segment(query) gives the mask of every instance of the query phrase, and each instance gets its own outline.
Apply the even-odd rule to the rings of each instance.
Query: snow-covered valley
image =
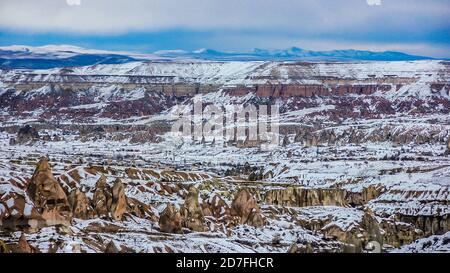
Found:
[[[371,252],[378,243],[384,252],[450,252],[449,236],[450,222],[450,67],[448,62],[437,61],[332,63],[265,62],[143,62],[43,70],[4,70],[0,75],[0,242],[13,250],[46,252]],[[199,138],[171,131],[176,119],[173,114],[182,107],[192,109],[198,100],[225,110],[235,105],[276,105],[281,110],[277,121],[279,146],[265,150],[263,141],[204,134]],[[237,119],[228,129],[249,126],[246,121]],[[194,119],[193,126],[205,123]]]

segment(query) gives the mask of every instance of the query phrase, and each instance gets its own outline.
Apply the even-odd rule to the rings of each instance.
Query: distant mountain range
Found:
[[[159,56],[172,58],[175,57],[185,57],[197,59],[201,59],[223,61],[398,61],[421,60],[427,60],[434,59],[429,57],[409,55],[404,53],[388,51],[386,52],[378,52],[354,50],[314,51],[294,47],[284,50],[274,50],[256,49],[252,52],[243,53],[237,52],[224,52],[208,49],[203,49],[191,52],[179,51],[166,51],[156,52]]]
[[[172,50],[158,51],[151,54],[138,54],[132,53],[84,49],[80,47],[63,45],[51,45],[42,47],[16,46],[0,47],[0,68],[5,69],[46,69],[58,67],[67,67],[82,66],[100,64],[119,64],[136,61],[166,61],[189,60],[194,61],[198,60],[221,61],[307,61],[311,62],[320,61],[340,62],[359,61],[399,61],[432,60],[433,58],[421,56],[416,56],[394,51],[379,52],[352,50],[314,51],[294,47],[284,50],[274,50],[256,49],[251,52],[223,52],[210,49],[202,49],[194,51]]]
[[[98,64],[119,64],[136,61],[141,59],[141,56],[128,53],[85,49],[80,47],[62,45],[55,46],[51,45],[49,46],[36,47],[24,46],[16,46],[0,47],[0,68],[7,69],[47,69],[59,67],[67,67],[84,66]]]

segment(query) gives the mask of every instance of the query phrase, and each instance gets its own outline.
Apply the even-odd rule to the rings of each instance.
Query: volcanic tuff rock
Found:
[[[41,158],[33,175],[30,183],[28,187],[28,192],[35,206],[40,213],[47,225],[59,225],[57,224],[69,225],[72,217],[71,207],[66,194],[58,182],[53,176],[51,167],[47,158]]]
[[[258,205],[257,204],[256,200],[252,195],[247,189],[243,189],[236,194],[231,206],[231,216],[237,216],[240,224],[246,224],[257,227],[261,227],[265,224],[265,220]]]
[[[385,192],[385,188],[379,185],[371,185],[367,187],[365,187],[361,190],[363,191],[357,192],[346,191],[346,199],[348,204],[352,206],[361,206],[367,204],[369,201],[374,199],[378,197],[384,192]]]
[[[289,187],[284,189],[275,189],[267,191],[264,197],[264,201],[270,204],[288,206],[304,207],[311,206],[344,206],[347,204],[346,195],[346,191],[341,189],[314,189],[293,187]]]
[[[313,207],[290,209],[294,211],[293,216],[296,224],[310,230],[322,233],[331,238],[334,238],[343,243],[343,247],[342,251],[347,252],[364,252],[370,243],[377,242],[380,246],[383,245],[383,240],[382,231],[376,217],[373,212],[367,209],[363,212],[355,211],[351,210],[353,209],[327,206],[322,210],[320,206],[313,206]]]
[[[11,252],[16,253],[33,253],[37,252],[35,248],[30,245],[27,241],[24,233],[22,233],[17,244],[13,245],[11,248]]]
[[[230,216],[231,212],[230,213],[230,208],[226,202],[225,202],[219,195],[215,194],[205,202],[202,203],[202,207],[204,215],[207,216],[212,216],[219,220],[222,220],[227,217]]]
[[[181,208],[181,214],[183,218],[183,226],[192,230],[201,232],[204,231],[204,217],[202,209],[199,203],[199,190],[195,187],[190,187],[189,192],[187,196],[184,204]]]
[[[439,234],[443,234],[450,231],[450,214],[440,215],[417,215],[413,216],[407,215],[401,215],[395,215],[401,221],[413,225],[417,228],[423,231],[425,236],[429,236]]]
[[[112,199],[110,212],[113,219],[116,220],[121,220],[123,215],[126,211],[127,205],[127,201],[126,196],[124,190],[124,186],[121,180],[120,179],[116,179],[112,188]]]
[[[444,234],[450,230],[450,221],[449,198],[448,185],[444,184],[447,180],[437,177],[438,182],[444,182],[442,186],[436,186],[428,189],[419,187],[420,183],[415,183],[416,189],[411,186],[407,187],[392,187],[379,197],[367,204],[379,216],[396,220],[398,222],[413,226],[421,231],[425,237],[438,234]],[[414,233],[408,232],[413,236],[406,236],[414,239]],[[414,206],[417,202],[421,206]],[[432,183],[432,181],[427,181],[427,183]]]
[[[37,129],[30,126],[31,125],[27,125],[23,127],[22,127],[18,130],[17,137],[15,138],[11,138],[10,141],[10,145],[22,144],[39,140],[40,137]]]
[[[372,241],[397,247],[428,235],[445,233],[449,226],[448,185],[450,169],[448,141],[450,129],[449,62],[427,61],[423,62],[319,63],[225,62],[155,62],[108,66],[102,65],[64,70],[20,70],[0,71],[0,169],[0,238],[10,247],[19,242],[16,230],[31,231],[25,239],[42,252],[84,251],[89,252],[124,252],[129,250],[155,252],[235,252],[242,251],[287,252],[316,252],[365,251]],[[173,119],[169,116],[180,104],[190,107],[199,96],[209,105],[276,105],[280,107],[279,135],[282,145],[272,150],[263,149],[264,142],[230,136],[230,141],[204,134],[201,142],[171,134]],[[35,166],[30,166],[36,154],[49,154],[54,160],[55,177],[68,197],[69,207],[75,218],[72,228],[48,225],[42,216],[42,202],[26,193]],[[25,142],[8,144],[9,139],[17,140],[19,130],[27,123],[39,132],[39,140],[30,128],[20,132]],[[110,241],[116,245],[107,250]]]
[[[150,219],[155,222],[157,222],[158,218],[153,209],[151,206],[134,198],[128,197],[126,198],[127,202],[127,207],[126,211],[135,216],[141,218],[145,218]]]
[[[160,216],[159,223],[161,232],[172,233],[181,233],[182,231],[182,224],[183,220],[181,215],[179,211],[171,204],[168,204],[167,206]]]
[[[424,238],[417,240],[410,244],[402,246],[402,247],[393,251],[393,253],[443,253],[448,254],[449,250],[450,236],[450,232],[441,235],[437,235]]]
[[[115,242],[111,240],[107,245],[104,252],[107,253],[112,253],[112,254],[116,253],[120,253],[120,249],[119,248],[115,243]]]
[[[69,196],[69,202],[71,206],[74,218],[85,219],[89,219],[93,217],[93,211],[91,207],[90,208],[90,203],[84,192],[77,188],[78,189],[73,190]]]
[[[381,246],[383,243],[382,231],[381,230],[380,225],[373,211],[368,208],[364,208],[364,213],[361,224],[364,230],[367,235],[367,239],[371,241],[375,241],[380,243]]]
[[[95,211],[98,217],[105,217],[109,216],[109,212],[111,205],[112,201],[111,190],[109,186],[106,182],[106,178],[103,174],[98,181],[96,183],[95,189],[92,202]]]
[[[23,254],[38,253],[39,251],[38,249],[30,245],[27,241],[26,237],[24,233],[22,233],[17,243],[9,243],[8,245],[4,242],[0,240],[0,254],[3,253],[19,253]]]
[[[115,181],[112,188],[107,184],[106,177],[103,175],[97,180],[92,201],[92,205],[95,212],[98,217],[111,217],[115,220],[121,220],[123,215],[127,210],[128,205],[122,181],[118,177]],[[142,213],[137,207],[136,213]]]
[[[447,148],[447,152],[446,150],[447,154],[450,154],[450,136],[447,141],[447,146],[446,144]]]
[[[105,253],[135,253],[135,251],[134,250],[122,245],[116,243],[115,241],[111,240],[106,246],[104,252]]]
[[[445,232],[445,228],[448,224],[444,213],[439,221],[432,219],[427,220],[426,215],[417,215],[408,220],[406,213],[402,215],[397,212],[391,220],[375,217],[371,211],[367,209],[368,202],[373,205],[384,200],[379,197],[385,194],[412,198],[423,196],[433,196],[440,193],[444,205],[447,195],[437,188],[435,193],[398,191],[391,189],[385,190],[382,185],[372,184],[356,192],[347,191],[338,188],[324,189],[301,188],[277,186],[263,187],[254,187],[255,183],[241,185],[233,200],[232,193],[237,189],[224,182],[210,183],[221,193],[214,192],[206,201],[200,201],[198,188],[202,195],[209,191],[208,183],[188,187],[186,184],[176,181],[162,183],[171,192],[168,196],[177,196],[177,199],[184,202],[179,213],[171,204],[162,213],[159,221],[160,231],[168,233],[182,233],[183,226],[194,231],[205,231],[205,221],[211,230],[233,236],[236,230],[249,229],[253,227],[240,227],[241,224],[257,226],[263,230],[274,227],[270,224],[282,214],[280,210],[273,214],[267,207],[296,211],[300,216],[304,210],[311,212],[298,220],[295,213],[283,220],[293,224],[293,226],[324,235],[327,239],[339,243],[333,246],[333,251],[359,252],[364,251],[371,241],[388,244],[397,247],[423,237],[425,234]],[[107,186],[106,177],[101,177],[94,186],[91,181],[101,173],[105,173],[110,178],[125,177],[128,173],[127,183],[121,186],[133,187],[139,193],[136,197],[145,192],[151,192],[151,196],[160,198],[159,194],[167,197],[167,191],[157,182],[135,183],[141,180],[144,173],[154,175],[161,181],[163,172],[159,173],[134,167],[132,172],[110,166],[106,167],[94,166],[74,168],[70,166],[65,174],[68,178],[63,181],[78,181],[69,187],[73,189],[68,199],[75,217],[83,218],[86,206],[84,194],[80,189],[84,187],[90,188],[88,197],[100,189],[108,191],[111,199],[111,206],[107,212],[112,215],[113,195],[120,196],[121,181],[116,181],[116,192]],[[152,207],[132,197],[126,199],[127,212],[138,217],[142,221],[157,222],[158,220]],[[123,228],[122,224],[128,224],[130,219],[125,218],[123,223],[108,222],[110,217],[103,220],[94,220],[84,232],[118,232]],[[317,252],[322,246],[318,243],[303,242],[293,244],[292,252]],[[50,251],[61,251],[69,249],[79,251],[83,246],[75,245],[57,245]],[[274,236],[272,242],[278,247],[286,246],[286,240],[281,236]],[[57,232],[62,235],[73,236],[75,231],[58,227]],[[103,253],[106,249],[106,245],[110,238],[95,243]],[[261,197],[260,201],[263,205],[264,219],[254,196]],[[191,174],[178,177],[187,181],[192,178]],[[334,204],[340,206],[329,209],[322,204]],[[117,244],[122,252],[127,251],[122,244]],[[224,200],[233,201],[230,209]],[[342,203],[336,202],[343,197],[347,201]],[[161,201],[157,201],[151,205],[159,206]],[[231,191],[223,190],[227,187],[233,187]],[[299,194],[296,189],[308,192]],[[90,223],[77,220],[73,223]],[[429,202],[436,202],[436,197],[433,197]],[[395,204],[390,202],[390,207],[395,208]],[[307,204],[315,204],[320,207],[313,207]],[[366,207],[363,213],[360,207]],[[37,244],[34,237],[31,242]],[[89,179],[89,184],[82,185]],[[210,216],[203,219],[201,215]],[[305,198],[299,202],[297,198]],[[171,200],[165,198],[164,203]],[[175,171],[169,173],[175,176]],[[173,236],[167,233],[163,236]],[[289,246],[293,241],[287,241]],[[252,169],[249,165],[245,169]],[[260,223],[265,222],[265,227]],[[302,203],[304,207],[297,205]]]
[[[8,247],[4,241],[0,240],[0,254],[7,253],[11,252],[10,251]]]
[[[11,193],[3,196],[0,202],[1,207],[3,208],[0,214],[0,228],[14,230],[32,229],[33,230],[37,229],[42,226],[45,226],[45,221],[29,199],[26,196],[15,193]]]
[[[408,244],[424,236],[424,234],[422,230],[416,228],[414,225],[389,219],[382,219],[380,223],[380,228],[384,231],[383,238],[383,242],[387,244],[395,247],[399,247],[405,244]]]

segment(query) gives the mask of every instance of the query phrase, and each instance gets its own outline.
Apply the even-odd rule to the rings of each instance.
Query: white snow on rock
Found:
[[[450,231],[442,235],[436,235],[414,241],[413,243],[406,245],[392,251],[392,253],[450,253]]]

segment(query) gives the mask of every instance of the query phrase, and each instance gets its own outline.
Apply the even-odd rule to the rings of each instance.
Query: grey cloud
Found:
[[[0,27],[10,29],[37,31],[57,31],[81,33],[121,33],[129,31],[153,31],[174,28],[182,28],[198,30],[223,29],[289,30],[312,35],[315,34],[335,32],[395,29],[413,32],[426,31],[438,28],[448,28],[450,9],[449,1],[435,0],[430,1],[414,0],[384,0],[382,6],[369,6],[365,0],[238,0],[150,0],[81,0],[80,6],[69,6],[65,0],[1,0],[0,5]]]
[[[66,0],[0,0],[0,30],[6,30],[22,33],[64,33],[111,36],[126,34],[132,32],[151,32],[179,30],[195,33],[209,33],[198,38],[192,43],[204,47],[237,50],[259,47],[280,48],[294,45],[314,49],[351,48],[377,50],[398,50],[416,54],[448,57],[450,42],[450,0],[382,0],[382,6],[369,6],[366,0],[81,0],[81,5],[68,5]],[[179,46],[174,43],[173,48]]]

